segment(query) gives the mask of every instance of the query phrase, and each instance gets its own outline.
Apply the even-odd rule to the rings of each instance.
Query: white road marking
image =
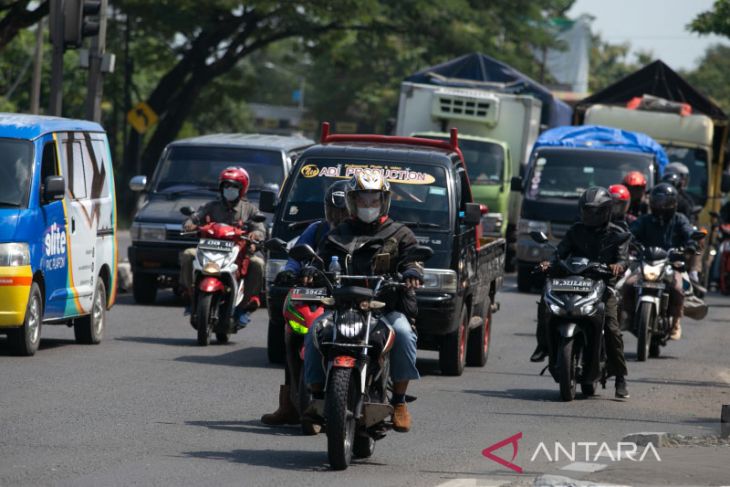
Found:
[[[608,466],[604,464],[581,462],[575,462],[561,468],[561,470],[565,470],[579,472],[590,473],[597,472],[606,468]]]

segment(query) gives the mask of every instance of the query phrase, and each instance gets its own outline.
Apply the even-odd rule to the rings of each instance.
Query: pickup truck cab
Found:
[[[197,235],[180,236],[185,217],[179,211],[186,206],[194,209],[218,197],[218,175],[228,166],[241,166],[249,172],[250,182],[247,198],[254,203],[258,203],[260,192],[266,190],[278,191],[292,167],[293,160],[314,141],[302,137],[249,134],[213,134],[173,142],[166,147],[150,180],[145,176],[136,176],[130,182],[130,188],[141,193],[139,208],[130,229],[132,244],[127,251],[133,274],[133,295],[137,303],[149,304],[155,301],[158,288],[170,287],[177,292],[180,269],[179,253],[197,244]]]
[[[382,170],[391,184],[392,197],[390,217],[412,228],[420,244],[431,247],[435,253],[425,264],[425,284],[418,292],[419,313],[416,323],[421,348],[439,350],[441,370],[446,374],[461,375],[465,364],[483,366],[486,362],[489,349],[492,313],[497,309],[496,294],[501,284],[505,245],[504,238],[486,239],[482,237],[480,223],[484,207],[474,202],[455,128],[447,142],[419,138],[370,135],[329,135],[329,127],[324,125],[321,142],[303,152],[277,199],[273,193],[262,193],[261,210],[275,212],[272,236],[290,242],[299,236],[307,224],[323,218],[323,197],[325,189],[338,179],[348,179],[357,171],[366,168]],[[282,361],[284,328],[280,305],[288,289],[273,284],[273,279],[286,262],[285,255],[273,252],[267,257],[267,299],[269,303],[269,357],[274,361]]]
[[[116,293],[117,259],[115,190],[112,161],[107,137],[102,127],[94,122],[32,115],[0,114],[0,333],[8,334],[8,343],[19,355],[33,355],[39,347],[42,326],[48,324],[73,325],[76,342],[97,345],[102,339],[106,322],[106,310],[113,305]]]

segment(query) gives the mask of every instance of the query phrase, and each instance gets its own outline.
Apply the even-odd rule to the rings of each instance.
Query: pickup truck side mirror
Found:
[[[143,175],[137,175],[132,178],[129,183],[129,188],[134,192],[139,192],[144,191],[147,185],[147,177]]]
[[[722,173],[721,186],[721,192],[725,193],[730,192],[730,174],[726,173]]]
[[[482,214],[481,209],[481,205],[477,203],[466,203],[463,219],[464,222],[469,225],[478,225],[481,221]]]
[[[274,239],[267,240],[264,244],[264,248],[269,251],[281,252],[286,253],[286,242],[279,238],[272,238]]]
[[[533,241],[543,244],[548,242],[548,238],[546,234],[544,232],[532,231],[529,234]]]
[[[47,203],[63,199],[65,192],[65,184],[63,176],[47,176],[44,182],[43,189],[43,200]]]
[[[272,191],[264,190],[260,192],[259,207],[260,210],[267,213],[274,213],[276,208],[276,194]]]
[[[522,192],[523,186],[523,181],[521,177],[520,177],[514,176],[516,177],[512,177],[510,185],[510,190],[516,192]]]
[[[191,216],[194,212],[192,208],[188,206],[184,206],[179,209],[180,213],[184,215],[185,216]]]

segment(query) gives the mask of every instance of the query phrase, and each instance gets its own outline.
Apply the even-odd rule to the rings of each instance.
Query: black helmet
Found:
[[[345,195],[348,185],[348,180],[341,180],[334,183],[327,188],[324,199],[325,209],[325,219],[333,226],[345,219],[348,215]]]
[[[678,189],[682,186],[682,177],[680,174],[667,172],[664,175],[661,180],[663,182],[669,184]]]
[[[670,184],[665,182],[657,185],[651,190],[649,201],[651,213],[661,219],[667,220],[675,214],[678,204],[678,192],[676,188]]]
[[[582,194],[579,200],[579,207],[581,222],[587,226],[594,227],[604,226],[609,222],[612,210],[613,201],[608,190],[602,187],[591,187]]]

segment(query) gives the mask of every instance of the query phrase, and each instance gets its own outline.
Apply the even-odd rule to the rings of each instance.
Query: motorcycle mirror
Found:
[[[532,231],[529,234],[533,241],[543,244],[548,242],[548,238],[546,234],[544,232]]]
[[[289,252],[289,256],[298,261],[306,261],[314,259],[321,260],[311,246],[307,244],[302,245],[297,245],[292,248]]]
[[[261,214],[256,214],[250,218],[250,221],[257,223],[261,223],[266,221],[266,216]]]
[[[704,239],[706,235],[705,234],[704,232],[698,231],[693,231],[690,237],[692,240],[696,241],[700,241]]]
[[[286,252],[286,242],[279,238],[272,238],[274,239],[267,240],[264,244],[264,248],[269,251],[280,252]]]
[[[184,206],[179,209],[180,213],[181,213],[186,216],[191,216],[194,212],[192,208],[188,206]]]

